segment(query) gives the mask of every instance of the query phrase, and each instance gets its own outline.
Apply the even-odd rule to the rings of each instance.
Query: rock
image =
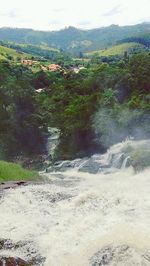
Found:
[[[31,264],[29,264],[25,261],[20,258],[9,257],[1,256],[0,257],[0,266],[31,266]]]
[[[150,265],[150,252],[145,253],[144,254],[142,250],[139,250],[133,247],[127,246],[129,245],[123,244],[125,245],[116,246],[110,245],[103,248],[94,255],[90,260],[90,265],[93,266],[100,266],[107,265],[114,266],[112,265],[121,266],[125,266],[130,265],[135,266],[139,265],[148,266]]]
[[[80,172],[84,172],[93,173],[93,174],[98,173],[101,167],[100,163],[93,158],[87,159],[89,158],[85,158],[81,159],[77,159],[70,161],[71,160],[61,161],[56,162],[51,166],[46,169],[47,174],[48,173],[53,172],[64,172],[71,169],[76,169]]]
[[[0,255],[0,266],[30,266],[37,265],[39,266],[44,264],[45,258],[43,257],[38,253],[34,249],[34,243],[31,242],[29,246],[28,244],[30,243],[25,241],[20,241],[15,243],[13,242],[9,239],[0,239],[0,250],[2,255],[3,250],[4,251],[19,250],[20,248],[24,248],[31,256],[29,260],[28,261],[24,261],[23,259],[16,257],[7,257],[9,256]],[[58,195],[58,201],[61,200],[61,196],[63,199],[63,195]]]
[[[100,163],[96,161],[92,160],[94,159],[90,159],[88,160],[79,168],[79,172],[87,172],[93,174],[94,174],[98,173],[101,167]]]
[[[0,241],[0,250],[3,249],[4,246],[6,241],[8,240],[2,239]]]
[[[46,170],[47,173],[54,172],[60,172],[58,171],[64,172],[68,170],[72,167],[71,162],[72,161],[64,161],[60,162],[54,162],[56,163],[52,166],[51,166],[48,168]]]
[[[92,257],[90,261],[91,261],[91,265],[94,266],[109,265],[110,261],[111,262],[113,258],[113,249],[112,251],[111,247],[107,247],[105,248],[104,248],[98,252]]]
[[[9,239],[0,239],[0,250],[4,249],[5,250],[18,249],[16,248],[22,247],[26,245],[26,242],[22,241],[23,242],[20,241],[16,243],[13,242]]]
[[[24,186],[28,184],[28,182],[24,181],[9,181],[1,183],[0,184],[0,190],[13,188],[17,188],[19,186]]]

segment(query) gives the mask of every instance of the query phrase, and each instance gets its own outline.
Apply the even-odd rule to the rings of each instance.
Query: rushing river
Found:
[[[44,183],[25,186],[20,187],[16,189],[11,189],[1,193],[0,214],[0,239],[7,240],[6,244],[0,251],[0,255],[19,257],[27,261],[32,261],[32,265],[51,266],[86,266],[90,265],[95,266],[101,265],[122,266],[136,266],[140,265],[145,266],[150,265],[150,169],[148,168],[136,174],[129,162],[130,160],[129,155],[124,153],[127,144],[132,145],[136,150],[136,147],[148,147],[149,141],[138,142],[130,141],[113,146],[105,155],[96,155],[89,159],[77,160],[71,162],[60,162],[56,167],[55,172],[45,173],[49,180]],[[94,168],[97,173],[91,173],[92,164]],[[88,166],[90,170],[88,174]]]

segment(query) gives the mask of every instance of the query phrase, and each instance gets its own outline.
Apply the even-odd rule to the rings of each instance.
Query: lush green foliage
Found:
[[[11,64],[6,61],[0,62],[0,114],[1,118],[0,135],[0,144],[1,158],[24,154],[29,155],[42,154],[45,152],[46,136],[48,127],[57,127],[61,132],[60,142],[56,154],[56,158],[72,158],[78,156],[84,156],[97,151],[102,151],[111,144],[123,139],[129,135],[139,137],[140,127],[144,130],[143,136],[149,136],[150,130],[148,126],[150,94],[150,54],[147,52],[136,54],[132,56],[124,56],[121,60],[115,59],[111,63],[93,62],[88,62],[85,68],[76,73],[66,67],[63,72],[32,72],[32,69],[19,65]],[[35,90],[42,89],[40,93]]]
[[[31,171],[23,169],[21,166],[14,163],[9,163],[4,161],[0,161],[0,181],[4,181],[2,182],[13,180],[13,181],[18,180],[33,180],[38,177],[38,173],[34,171]]]
[[[30,154],[39,153],[43,151],[43,141],[42,132],[44,131],[44,127],[43,122],[38,114],[38,107],[36,104],[35,94],[35,90],[33,86],[32,87],[33,74],[25,67],[11,64],[5,60],[0,63],[0,115],[1,119],[0,124],[0,151],[1,157],[6,156],[6,158],[12,155],[12,156],[20,154],[23,152]]]

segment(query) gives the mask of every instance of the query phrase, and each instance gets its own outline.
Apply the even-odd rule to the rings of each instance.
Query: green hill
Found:
[[[14,49],[6,47],[2,45],[0,45],[0,59],[7,60],[12,60],[17,61],[17,58],[22,59],[26,57],[29,58],[33,57],[31,56],[33,55],[25,53],[21,52],[18,52]]]
[[[107,57],[108,56],[122,55],[126,52],[131,53],[138,50],[138,51],[146,49],[144,45],[133,42],[130,43],[124,43],[113,46],[104,50],[99,50],[90,52],[85,54],[86,56],[90,56],[89,57],[94,55],[105,56]]]
[[[38,45],[24,44],[9,42],[5,42],[4,45],[10,48],[14,49],[19,52],[27,53],[31,54],[35,56],[41,56],[45,57],[52,58],[61,53],[60,52],[57,48],[55,48],[42,45]]]
[[[22,58],[26,58],[30,59],[32,57],[43,64],[44,62],[51,63],[51,62],[56,63],[65,62],[71,59],[71,55],[70,57],[68,53],[59,50],[59,49],[51,47],[44,45],[37,45],[16,43],[7,41],[0,41],[0,59],[6,59],[15,60],[15,62],[17,58],[24,59]]]

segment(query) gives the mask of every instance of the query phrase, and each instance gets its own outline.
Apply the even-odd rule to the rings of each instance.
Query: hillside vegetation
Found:
[[[139,34],[134,35],[131,37],[121,40],[120,43],[127,42],[136,42],[140,44],[142,44],[149,48],[150,46],[150,30],[146,31],[148,32],[144,32]]]
[[[48,127],[54,127],[60,130],[60,140],[58,149],[55,153],[55,159],[67,159],[89,155],[96,151],[104,151],[111,145],[117,141],[121,141],[130,135],[138,138],[141,134],[147,138],[150,134],[149,122],[150,78],[150,54],[147,52],[131,55],[125,58],[114,58],[114,61],[106,63],[99,61],[97,63],[89,61],[86,66],[77,73],[70,69],[64,69],[65,71],[50,72],[41,70],[34,72],[26,66],[20,65],[7,61],[0,61],[0,114],[1,118],[0,135],[0,155],[2,159],[11,159],[17,156],[33,156],[45,154],[47,150],[46,146],[48,133]],[[36,91],[40,88],[40,93]]]
[[[138,52],[136,51],[144,50],[145,46],[144,45],[133,42],[128,42],[130,43],[124,43],[113,46],[104,50],[99,50],[90,52],[85,54],[87,56],[94,56],[92,55],[96,54],[100,56],[109,56],[120,55],[124,55],[125,52],[132,53],[135,51]]]
[[[1,160],[13,160],[17,157],[18,161],[24,161],[23,158],[38,158],[48,154],[47,145],[48,131],[49,127],[59,128],[60,134],[59,145],[52,160],[63,159],[67,159],[86,156],[98,152],[104,152],[110,145],[123,140],[130,135],[140,139],[141,134],[146,138],[150,136],[150,111],[149,107],[150,97],[150,58],[149,47],[143,43],[137,42],[122,42],[123,38],[134,38],[144,33],[148,36],[149,24],[138,24],[140,25],[121,27],[114,25],[109,27],[98,29],[85,31],[76,29],[72,27],[56,32],[41,32],[25,29],[14,29],[4,28],[0,29],[1,44],[0,49],[0,115],[1,119],[0,124],[0,156]],[[18,60],[18,56],[32,55],[30,64],[25,64]],[[58,64],[56,70],[51,70],[49,64]],[[70,54],[68,51],[77,53],[79,57]],[[82,51],[83,45],[87,53],[86,56]],[[55,68],[57,65],[51,65]]]
[[[72,27],[67,28],[59,31],[48,32],[36,31],[29,29],[23,29],[1,28],[0,31],[0,39],[4,41],[15,42],[15,43],[37,45],[42,45],[64,50],[72,53],[79,54],[79,52],[84,52],[102,49],[115,45],[123,39],[131,38],[139,36],[141,34],[150,34],[149,28],[150,26],[148,23],[137,24],[139,25],[129,26],[125,26],[121,27],[117,25],[112,25],[108,27],[101,28],[89,30],[83,30]],[[131,40],[134,41],[136,42],[136,40]]]
[[[18,52],[14,49],[13,49],[0,45],[0,59],[7,60],[12,60],[17,61],[18,57],[20,59],[24,59],[25,57],[30,58],[33,56],[30,54],[24,53],[20,53]]]

